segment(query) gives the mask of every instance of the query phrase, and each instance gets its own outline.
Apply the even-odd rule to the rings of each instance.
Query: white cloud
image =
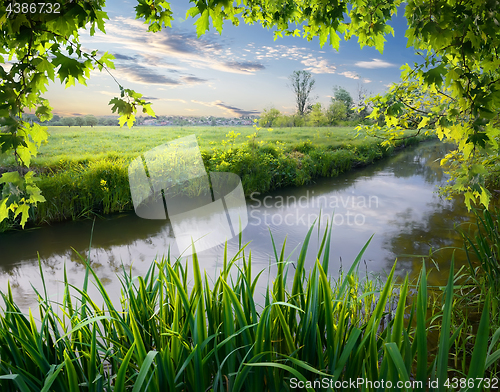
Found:
[[[98,93],[105,95],[115,97],[117,97],[121,94],[118,92],[114,93],[109,91],[98,91]]]
[[[363,80],[364,83],[371,83],[372,81],[372,80],[365,78]]]
[[[308,59],[301,61],[306,66],[305,70],[315,74],[323,74],[328,73],[332,74],[335,73],[336,68],[333,64],[329,64],[327,60],[318,60],[311,58],[312,59]]]
[[[362,68],[371,69],[382,68],[386,68],[395,66],[395,64],[389,63],[385,61],[378,59],[372,59],[372,61],[363,61],[357,62],[356,61],[355,66]]]
[[[161,98],[158,100],[167,101],[173,101],[177,102],[186,103],[186,101],[182,99],[177,99],[165,98]]]
[[[359,76],[353,72],[349,71],[344,71],[346,72],[339,73],[339,74],[344,76],[348,78],[355,79],[359,79]]]
[[[306,66],[305,70],[317,74],[331,74],[336,72],[336,65],[330,63],[321,56],[317,57],[312,54],[310,49],[305,47],[278,45],[273,46],[262,46],[251,51],[255,56],[255,60],[290,60],[299,61]],[[248,44],[247,46],[253,49],[253,44]],[[245,51],[250,52],[249,49],[242,49]],[[324,51],[320,51],[320,53],[325,53]]]
[[[179,102],[183,103],[187,103],[184,99],[170,98],[159,98],[143,97],[141,98],[146,99],[146,101],[150,100],[154,100],[155,102],[160,101]],[[96,92],[98,92],[98,93],[109,96],[115,97],[119,97],[121,93],[117,92],[115,93],[109,91],[101,90]],[[158,88],[158,90],[166,90],[162,88]]]
[[[165,30],[155,34],[148,33],[146,25],[139,21],[122,17],[118,17],[106,23],[107,34],[98,33],[91,39],[82,37],[82,41],[95,43],[95,41],[112,44],[116,47],[115,52],[126,50],[140,56],[135,62],[143,69],[147,68],[159,79],[164,76],[164,82],[179,80],[161,74],[157,71],[152,71],[152,67],[165,68],[169,71],[185,69],[189,67],[201,69],[212,69],[224,72],[252,75],[266,67],[255,61],[251,62],[247,61],[240,62],[235,61],[235,57],[230,48],[210,38],[197,39],[196,34],[169,30]],[[130,71],[123,75],[130,80]],[[144,78],[143,83],[149,84],[149,78]],[[123,72],[123,68],[117,72]],[[178,83],[169,83],[175,85]]]

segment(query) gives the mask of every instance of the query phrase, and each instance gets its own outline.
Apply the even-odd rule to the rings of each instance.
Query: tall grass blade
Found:
[[[58,366],[52,365],[50,372],[48,373],[44,383],[44,385],[40,392],[47,392],[51,391],[51,389],[52,385],[57,378],[59,374],[62,370],[64,366],[64,362]]]
[[[336,365],[336,368],[333,374],[333,379],[334,381],[338,380],[340,375],[344,370],[344,368],[349,358],[352,354],[355,347],[358,342],[358,339],[361,335],[362,331],[356,328],[353,328],[350,335],[345,344],[344,348]]]
[[[129,363],[135,350],[135,342],[133,342],[127,353],[124,358],[120,365],[115,382],[114,392],[126,392],[126,376],[128,368]]]
[[[145,357],[141,367],[134,384],[132,391],[133,392],[145,391],[147,389],[142,387],[145,381],[146,377],[150,371],[151,364],[152,364],[155,358],[158,353],[157,351],[150,351]]]
[[[449,343],[450,338],[449,333],[451,329],[451,318],[453,299],[454,264],[454,253],[451,260],[450,271],[447,285],[445,291],[444,307],[442,317],[441,330],[439,343],[438,354],[436,360],[436,378],[439,382],[438,391],[442,392],[446,390],[443,380],[446,380],[448,372],[448,365]]]
[[[398,381],[402,381],[406,383],[410,383],[410,379],[402,357],[399,348],[395,342],[390,342],[385,344],[385,347],[394,365],[397,370],[398,377]]]
[[[312,388],[307,386],[306,382],[307,384],[308,379],[298,371],[290,366],[278,363],[269,362],[266,362],[262,363],[248,363],[245,365],[249,366],[264,367],[269,368],[267,367],[272,367],[287,371],[288,372],[295,376],[298,380],[303,382],[305,386],[305,390],[309,392],[314,392],[316,391]]]
[[[490,298],[489,294],[486,298],[481,318],[477,332],[476,339],[469,369],[468,378],[476,379],[477,378],[483,378],[487,356],[489,335],[490,323],[489,307],[490,305]]]
[[[9,375],[4,375],[0,376],[0,379],[8,380],[12,380],[17,386],[19,388],[20,392],[31,392],[31,391],[26,384],[23,379],[19,374],[7,374]]]
[[[423,261],[420,276],[420,281],[417,296],[417,317],[416,321],[417,323],[416,328],[417,350],[417,368],[416,379],[420,381],[427,380],[427,363],[428,359],[427,354],[427,330],[426,326],[427,310],[427,279],[425,263]]]
[[[64,354],[64,360],[67,378],[68,380],[68,391],[71,392],[79,392],[78,379],[77,373],[72,361],[68,354],[68,353],[65,349]]]

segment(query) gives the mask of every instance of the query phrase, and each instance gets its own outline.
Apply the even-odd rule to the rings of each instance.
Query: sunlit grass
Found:
[[[235,139],[234,147],[238,147],[247,142],[255,130],[252,126],[228,127],[150,127],[142,126],[130,128],[104,127],[49,127],[48,131],[50,135],[47,144],[41,147],[39,154],[33,161],[34,165],[40,167],[54,167],[61,161],[65,162],[74,161],[78,162],[117,156],[130,160],[139,154],[172,140],[189,135],[195,134],[201,149],[208,150],[214,147],[221,147],[221,141],[227,139],[227,134],[232,131],[242,134]],[[380,141],[373,138],[355,138],[357,131],[352,127],[303,127],[301,128],[276,128],[271,131],[263,127],[259,133],[257,141],[272,142],[279,141],[289,147],[308,140],[318,146],[325,146],[342,147],[350,144],[356,146],[372,144]]]

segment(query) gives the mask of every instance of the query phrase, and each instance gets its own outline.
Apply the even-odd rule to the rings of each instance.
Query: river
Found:
[[[253,194],[247,201],[249,221],[242,234],[243,242],[252,242],[247,246],[252,252],[253,271],[267,269],[259,281],[258,290],[263,290],[273,275],[273,255],[270,231],[279,247],[287,237],[286,252],[294,262],[310,225],[321,214],[321,225],[324,229],[327,218],[333,221],[329,275],[336,277],[341,269],[347,270],[363,245],[374,235],[359,267],[362,275],[384,276],[389,271],[397,257],[397,274],[401,276],[408,272],[414,279],[422,263],[422,256],[427,256],[430,249],[446,248],[434,254],[433,261],[426,257],[428,268],[433,268],[429,283],[438,285],[444,282],[448,274],[452,249],[463,245],[453,225],[471,219],[461,200],[444,200],[436,192],[437,186],[445,184],[447,179],[438,162],[449,148],[440,142],[427,142],[399,152],[370,166],[357,169],[334,178],[319,179],[309,186],[282,189],[265,195]],[[64,265],[71,284],[81,287],[85,268],[77,252],[87,258],[92,229],[94,224],[90,254],[92,266],[114,300],[118,300],[121,286],[118,277],[124,267],[135,275],[145,274],[154,259],[167,254],[169,248],[173,257],[179,254],[168,220],[158,221],[141,219],[131,212],[109,216],[103,219],[68,222],[22,231],[0,233],[0,290],[6,292],[9,281],[16,301],[23,311],[37,303],[33,288],[42,289],[41,268],[49,295],[53,300],[62,301]],[[200,264],[211,278],[222,264],[223,245],[199,253]],[[313,265],[321,234],[314,230],[306,262],[306,269]],[[228,241],[228,251],[231,256],[238,251],[238,238]],[[96,288],[89,288],[92,296]]]

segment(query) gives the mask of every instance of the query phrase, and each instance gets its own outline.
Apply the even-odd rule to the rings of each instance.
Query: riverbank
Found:
[[[129,133],[125,130],[90,128],[78,130],[61,127],[49,128],[53,139],[33,162],[35,170],[40,173],[39,186],[47,201],[38,205],[37,209],[31,211],[31,224],[35,225],[133,210],[128,179],[128,163],[141,153],[173,139],[195,133],[202,152],[203,161],[208,172],[231,172],[240,176],[246,196],[255,192],[264,193],[284,187],[306,185],[320,177],[334,177],[353,168],[370,164],[389,155],[396,149],[415,144],[430,137],[422,136],[399,141],[395,147],[383,147],[379,138],[355,138],[356,130],[347,128],[301,128],[269,130],[248,127],[234,128],[204,128],[196,127],[176,129],[167,128],[133,129]],[[17,227],[11,222],[3,225],[4,230]],[[89,155],[89,151],[94,151],[93,157]]]

